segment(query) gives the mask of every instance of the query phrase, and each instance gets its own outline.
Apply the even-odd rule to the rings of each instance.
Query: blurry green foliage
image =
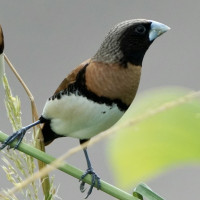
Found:
[[[120,186],[126,188],[141,181],[148,179],[172,167],[189,162],[200,162],[200,102],[198,98],[196,98],[172,108],[166,108],[161,112],[150,117],[137,124],[128,126],[125,128],[118,130],[116,134],[109,140],[108,151],[109,158],[116,180]],[[147,92],[137,97],[127,112],[118,125],[136,117],[147,111],[152,111],[167,102],[175,100],[193,91],[181,88],[175,88],[161,88]]]

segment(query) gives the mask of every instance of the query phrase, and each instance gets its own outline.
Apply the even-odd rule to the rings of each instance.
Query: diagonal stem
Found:
[[[35,179],[40,177],[44,172],[48,173],[53,170],[57,168],[62,171],[78,179],[80,179],[82,175],[84,172],[62,161],[64,155],[57,159],[51,156],[46,153],[39,150],[29,145],[22,142],[19,147],[18,150],[19,150],[47,164],[52,164],[42,169],[31,176],[23,182],[15,187],[13,189],[9,190],[9,194],[12,194],[20,190]],[[106,182],[102,180],[101,181],[101,190],[106,193],[118,199],[123,200],[138,200],[138,198],[134,197],[130,194]],[[68,157],[79,149],[81,150],[83,148],[80,146],[74,148],[69,151],[68,152]],[[4,141],[8,136],[0,131],[0,142]],[[92,183],[91,178],[92,177],[88,176],[84,178],[84,181],[89,184],[91,184]],[[13,147],[16,143],[16,142],[12,142],[11,147]],[[65,157],[66,159],[66,154]]]
[[[25,83],[17,71],[12,64],[8,58],[5,54],[4,52],[4,56],[5,60],[9,66],[10,68],[13,72],[17,78],[19,82],[20,82],[28,96],[31,102],[32,110],[33,115],[35,120],[39,119],[38,118],[38,114],[35,102],[34,103],[34,98],[28,87],[27,87]]]
[[[23,87],[31,102],[32,118],[33,123],[34,121],[38,120],[38,114],[36,106],[33,95],[17,71],[8,58],[4,52],[4,58],[8,65],[15,75]],[[37,134],[34,126],[33,130],[34,128],[34,138],[36,142],[35,143],[36,148],[37,148],[45,152],[45,148],[43,140],[43,136],[41,130],[39,123],[37,126],[38,128]],[[41,176],[41,181],[44,195],[47,197],[49,196],[50,184],[49,178],[48,174],[42,177]],[[45,167],[45,163],[44,163],[39,160],[38,161],[38,165],[39,169],[43,169],[41,168]]]

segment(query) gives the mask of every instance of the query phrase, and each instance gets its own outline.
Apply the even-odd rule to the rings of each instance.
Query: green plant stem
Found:
[[[133,194],[133,196],[135,192],[140,194],[141,196],[142,194],[142,198],[145,197],[148,199],[159,200],[165,200],[157,194],[152,191],[146,184],[142,183],[143,184],[139,184],[135,189]]]
[[[18,150],[23,152],[37,159],[42,161],[47,164],[51,163],[57,159],[53,157],[44,152],[41,151],[29,145],[22,142],[18,148]],[[108,183],[102,180],[101,181],[101,190],[106,193],[118,199],[123,200],[138,200],[138,198],[134,197],[130,194]],[[66,163],[64,164],[61,165],[63,166],[58,167],[58,169],[78,179],[80,179],[82,174],[85,173],[79,169],[76,168]],[[0,131],[0,142],[2,142],[6,140],[8,136]],[[84,178],[84,182],[91,184],[91,178],[92,177],[88,176]],[[17,142],[13,142],[11,145],[12,148],[16,143]]]

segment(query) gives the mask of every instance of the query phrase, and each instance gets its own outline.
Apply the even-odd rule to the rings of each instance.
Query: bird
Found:
[[[77,138],[81,144],[89,140],[94,136],[110,128],[121,118],[131,105],[137,92],[140,80],[143,59],[146,52],[155,39],[170,29],[167,25],[153,20],[143,19],[131,19],[119,23],[112,28],[105,37],[99,48],[93,56],[80,64],[71,73],[67,75],[50,98],[47,99],[40,117],[37,121],[19,130],[7,138],[2,144],[0,150],[10,145],[14,140],[18,140],[14,148],[17,149],[21,142],[27,130],[38,124],[43,124],[42,131],[45,146],[50,144],[54,139],[62,137],[70,137]],[[86,147],[83,149],[87,164],[87,169],[81,177],[81,183],[80,188],[81,192],[85,191],[83,178],[90,173],[92,179],[92,183],[87,193],[86,199],[92,192],[93,188],[97,183],[97,189],[100,189],[101,185],[100,177],[95,172],[92,167]]]

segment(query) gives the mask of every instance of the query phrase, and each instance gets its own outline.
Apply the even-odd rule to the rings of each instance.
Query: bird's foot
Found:
[[[17,143],[14,147],[14,149],[17,149],[23,138],[27,130],[26,128],[23,128],[14,133],[5,140],[0,147],[0,150],[4,149],[5,147],[9,145],[16,139],[18,139]]]
[[[92,182],[87,194],[87,197],[86,195],[85,199],[88,198],[88,197],[92,192],[94,185],[95,187],[95,183],[97,180],[97,189],[99,190],[101,188],[100,177],[94,172],[93,168],[88,168],[85,173],[81,176],[80,181],[82,181],[80,185],[80,190],[82,193],[86,191],[84,190],[86,190],[84,186],[85,186],[85,182],[83,180],[89,173],[92,177]]]

